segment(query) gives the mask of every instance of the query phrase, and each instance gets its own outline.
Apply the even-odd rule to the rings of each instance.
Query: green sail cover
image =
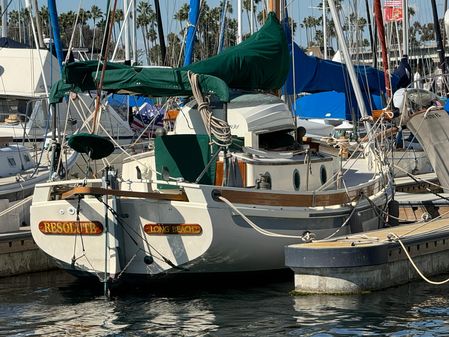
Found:
[[[221,101],[229,102],[229,87],[248,90],[255,89],[267,90],[280,88],[284,83],[289,71],[289,53],[284,32],[275,15],[270,13],[267,21],[261,29],[239,45],[227,49],[218,55],[203,61],[198,62],[184,68],[150,68],[134,67],[108,62],[104,77],[103,90],[116,93],[123,93],[156,97],[193,95],[187,75],[188,70],[199,74],[199,80],[202,92],[216,94]],[[70,91],[79,92],[91,90],[95,90],[100,79],[101,67],[97,73],[98,61],[87,61],[85,62],[75,62],[64,66],[63,78],[51,88],[50,97],[50,103],[59,102]]]
[[[271,12],[268,16],[267,20],[263,27],[257,32],[241,43],[235,46],[226,49],[221,53],[206,60],[194,63],[181,69],[190,70],[195,73],[213,75],[225,81],[229,87],[237,89],[261,89],[265,90],[278,89],[285,83],[289,71],[290,63],[290,56],[285,34],[275,14]]]
[[[103,84],[103,90],[115,93],[135,95],[145,95],[155,97],[180,96],[191,96],[192,92],[189,80],[188,81],[187,71],[173,68],[143,68],[120,65],[122,67],[108,67],[115,64],[108,62]],[[64,77],[53,85],[50,92],[50,103],[59,103],[69,92],[81,92],[96,89],[96,82],[95,78],[96,70],[89,72],[86,62],[75,62],[64,67]],[[199,82],[202,92],[206,94],[215,94],[222,102],[229,102],[229,89],[225,82],[217,77],[203,74],[199,75]],[[90,70],[96,69],[97,62],[93,65]],[[81,65],[79,69],[75,66]]]

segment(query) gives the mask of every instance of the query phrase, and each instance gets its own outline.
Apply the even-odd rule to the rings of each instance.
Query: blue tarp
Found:
[[[294,47],[294,65],[291,69],[287,80],[285,89],[287,94],[293,94],[295,88],[296,93],[304,92],[313,93],[325,91],[333,91],[347,93],[353,91],[345,64],[333,61],[321,59],[313,56],[308,56],[295,42]],[[368,92],[379,95],[385,91],[384,72],[371,67],[359,65],[360,66],[354,66],[362,92]],[[393,90],[395,90],[398,82],[398,77],[393,76],[392,81]],[[293,72],[296,74],[294,77]]]
[[[141,96],[123,95],[117,94],[113,94],[108,98],[108,102],[113,108],[126,106],[128,103],[128,97],[129,99],[129,106],[132,107],[139,107],[143,105],[141,104],[148,103],[153,105],[153,100],[147,97]]]
[[[351,109],[358,112],[357,103],[354,96],[347,95],[344,93],[333,91],[327,91],[303,96],[297,99],[295,105],[294,110],[296,115],[302,118],[324,118],[352,120]],[[365,104],[373,109],[383,109],[382,98],[378,95],[372,94],[369,99],[365,95]]]

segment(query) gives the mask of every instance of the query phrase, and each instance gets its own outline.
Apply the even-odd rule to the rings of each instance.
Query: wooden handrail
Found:
[[[136,198],[153,199],[157,200],[180,201],[189,201],[187,195],[183,191],[179,193],[165,193],[167,194],[152,192],[147,192],[129,191],[113,189],[109,189],[98,187],[77,186],[62,194],[62,199],[67,199],[71,198],[75,196],[86,195],[93,195],[97,196],[102,195],[110,195],[122,197]]]

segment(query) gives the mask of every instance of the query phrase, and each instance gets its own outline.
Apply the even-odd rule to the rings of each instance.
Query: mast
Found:
[[[130,45],[129,30],[130,22],[129,18],[130,14],[128,10],[128,0],[123,0],[123,5],[124,11],[127,15],[127,17],[125,19],[124,35],[125,53],[125,61],[131,60],[130,59]]]
[[[238,23],[237,30],[237,44],[241,43],[242,41],[242,0],[238,0],[237,3],[237,25]]]
[[[62,45],[60,37],[60,33],[58,21],[58,17],[55,0],[48,0],[48,7],[51,24],[51,26],[53,34],[53,38],[56,51],[57,58],[60,69],[60,73],[62,77],[62,70],[63,56]]]
[[[254,32],[254,0],[249,0],[251,1],[250,6],[250,30],[251,36]]]
[[[382,11],[381,7],[380,0],[374,0],[374,12],[375,18],[379,39],[381,44],[382,56],[382,60],[384,72],[385,83],[386,91],[386,95],[388,98],[392,97],[390,80],[389,73],[388,57],[387,52],[385,38],[385,34],[383,22]]]
[[[137,64],[137,33],[136,35],[137,27],[137,15],[136,0],[131,0],[132,4],[132,25],[131,36],[132,46],[133,56],[132,61],[133,59],[133,64]]]
[[[41,22],[39,14],[38,0],[33,0],[33,5],[35,12],[36,24],[37,36],[39,44],[39,48],[43,48],[45,47],[43,39],[42,31],[41,26]]]
[[[159,37],[161,52],[162,61],[162,65],[166,65],[166,50],[164,34],[163,29],[161,14],[159,0],[154,0],[155,7],[157,20],[158,35]]]
[[[323,35],[324,53],[324,59],[326,59],[328,58],[327,51],[327,29],[326,24],[327,26],[326,7],[326,0],[323,0],[322,5],[322,9]]]
[[[224,42],[224,40],[226,21],[227,8],[228,0],[224,0],[226,1],[223,1],[223,5],[222,16],[220,24],[219,44],[218,47],[217,54],[221,52],[223,48]]]
[[[406,0],[402,0],[402,6],[403,16],[402,20],[403,28],[403,54],[405,55],[409,55],[409,47],[408,30],[409,26],[408,19],[408,1]]]
[[[433,18],[434,24],[434,28],[437,46],[437,50],[439,57],[440,67],[443,74],[446,72],[446,68],[447,68],[445,60],[445,54],[443,46],[440,27],[438,18],[438,14],[435,0],[431,0]]]
[[[7,37],[8,35],[8,27],[7,22],[8,16],[6,0],[1,0],[2,19],[2,32],[1,36],[3,37]]]
[[[334,0],[328,0],[331,13],[333,19],[335,24],[335,27],[338,39],[340,43],[340,47],[342,50],[345,62],[348,72],[351,81],[358,105],[362,118],[367,119],[368,115],[363,97],[356,74],[355,73],[351,58],[347,47],[342,28],[338,15]],[[368,137],[371,138],[371,125],[365,120],[365,126],[367,133]]]
[[[184,62],[184,66],[189,65],[192,61],[192,57],[193,53],[195,36],[196,32],[196,26],[198,21],[200,1],[198,0],[190,0],[189,20],[189,24],[187,29],[187,33],[185,49]]]
[[[367,22],[369,31],[370,47],[371,45],[372,55],[372,61],[373,67],[377,68],[377,57],[376,48],[373,36],[373,32],[371,18],[370,9],[369,5],[368,0],[365,0],[365,4],[367,15]]]

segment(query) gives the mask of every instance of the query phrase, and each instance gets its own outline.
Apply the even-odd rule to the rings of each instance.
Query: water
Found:
[[[289,293],[293,288],[292,276],[260,284],[234,282],[226,286],[220,285],[197,289],[183,283],[171,285],[168,289],[157,290],[149,288],[120,294],[110,300],[103,298],[101,287],[94,287],[83,284],[61,271],[0,279],[0,335],[9,336],[318,336],[322,337],[333,336],[449,336],[449,285],[433,286],[420,282],[383,291],[356,296],[306,296],[294,297]]]

